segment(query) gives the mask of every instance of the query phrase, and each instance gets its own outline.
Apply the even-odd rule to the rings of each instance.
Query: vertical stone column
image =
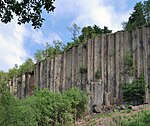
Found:
[[[67,58],[66,53],[65,51],[63,54],[63,71],[62,75],[63,73],[62,79],[63,77],[62,82],[62,91],[66,90],[65,89],[66,83],[66,63],[67,59],[65,58]]]
[[[122,90],[121,88],[124,83],[124,50],[123,52],[124,44],[124,33],[122,30],[120,33],[120,43],[119,48],[120,52],[119,50],[120,54],[119,56],[120,60],[119,64],[120,72],[120,76],[119,81],[120,79],[119,90],[119,102],[121,105],[123,101],[123,97]]]
[[[106,67],[108,67],[107,72],[108,75],[107,80],[108,78],[107,83],[107,88],[108,98],[109,104],[113,104],[114,102],[114,98],[115,100],[114,95],[114,89],[115,91],[114,84],[114,66],[115,68],[114,63],[114,56],[115,52],[114,41],[114,35],[110,34],[109,34],[107,38],[108,40],[108,51],[107,60],[108,58],[107,62],[108,66]]]
[[[143,44],[143,62],[144,72],[144,76],[146,84],[145,95],[145,101],[143,102],[148,103],[149,103],[149,96],[148,81],[148,48],[146,47],[148,47],[147,43],[148,45],[147,40],[148,36],[147,35],[147,28],[143,27],[142,30],[142,34],[143,34],[142,38]]]
[[[62,55],[61,54],[57,56],[57,61],[55,62],[58,62],[57,67],[57,74],[56,87],[56,91],[59,92],[60,91],[60,87],[61,83],[60,84],[61,77],[60,79],[61,75],[61,63]]]
[[[79,71],[83,68],[85,68],[86,69],[84,65],[83,67],[82,60],[82,55],[83,57],[82,52],[82,45],[81,43],[78,47],[78,58],[77,56],[78,60],[77,58],[78,62],[78,66],[77,77],[77,85],[81,90],[82,88],[82,82],[83,74],[85,74],[80,72],[82,71]]]
[[[150,27],[149,27],[145,30],[147,30],[147,35],[146,33],[147,37],[146,45],[147,55],[147,63],[148,67],[147,65],[148,78],[148,82],[149,92],[150,94]]]
[[[55,92],[59,91],[57,90],[58,86],[58,66],[59,62],[57,61],[59,61],[59,57],[57,57],[59,56],[55,57],[55,62],[54,75],[54,92]]]
[[[71,87],[74,87],[75,85],[75,63],[76,65],[75,55],[76,51],[75,53],[75,47],[73,47],[71,51],[72,51],[72,57],[71,55],[72,59],[72,65],[71,63],[72,67],[71,65],[72,69],[72,72],[71,70],[72,75],[72,79],[71,77],[72,82]]]
[[[51,61],[50,72],[50,91],[53,92],[54,92],[54,61],[56,60],[52,59],[51,59],[50,63]]]
[[[71,88],[72,86],[72,50],[71,48],[68,52],[68,53],[67,57],[68,55],[67,59],[68,63],[67,67],[68,75],[68,86],[66,87]]]
[[[119,54],[120,52],[119,48],[120,38],[120,32],[117,32],[116,35],[115,48],[115,78],[116,88],[115,86],[116,92],[116,97],[119,101],[119,90],[120,78],[119,80],[120,76],[120,67],[119,69],[120,65],[119,67],[120,57],[119,55],[121,54]]]
[[[43,63],[43,88],[47,88],[47,60],[45,59]]]
[[[88,51],[87,43],[83,44],[82,45],[82,63],[85,68],[87,68],[88,71],[87,62],[87,49]],[[83,74],[82,77],[82,89],[85,90],[86,90],[86,85],[88,84],[87,79],[87,72]]]
[[[51,61],[50,63],[50,58],[47,59],[46,70],[46,76],[47,74],[46,78],[47,82],[46,86],[50,91],[50,69],[51,63],[50,65]]]
[[[21,87],[20,92],[21,90],[21,96],[20,97],[21,99],[25,97],[25,91],[24,93],[25,89],[25,83],[26,85],[25,80],[26,82],[25,78],[25,74],[23,74],[21,80]]]

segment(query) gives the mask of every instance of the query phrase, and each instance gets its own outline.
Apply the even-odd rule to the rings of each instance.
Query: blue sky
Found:
[[[139,2],[139,0],[77,0],[56,0],[55,4],[56,8],[54,12],[48,14],[44,12],[42,16],[46,19],[45,20],[41,28],[36,30],[32,28],[30,24],[22,25],[21,26],[17,25],[16,20],[15,18],[11,23],[7,24],[0,23],[0,70],[2,70],[6,71],[10,68],[14,67],[14,63],[19,65],[23,63],[28,57],[32,58],[34,53],[37,49],[43,49],[45,44],[47,41],[50,45],[54,40],[60,40],[65,44],[69,41],[71,40],[71,35],[67,29],[67,27],[71,26],[74,22],[75,23],[82,28],[82,27],[90,25],[92,26],[95,24],[101,27],[107,26],[115,32],[119,30],[122,30],[121,22],[126,21],[127,21],[129,16],[132,11],[134,6],[135,6],[136,2]]]

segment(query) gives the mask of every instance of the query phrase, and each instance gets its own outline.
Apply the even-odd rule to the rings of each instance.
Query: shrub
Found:
[[[96,79],[100,79],[101,77],[101,71],[99,70],[98,69],[95,73],[95,77]]]
[[[1,85],[0,83],[0,126],[5,126],[3,125],[10,126],[49,126],[47,125],[56,126],[66,126],[70,125],[73,121],[73,119],[81,117],[86,109],[87,97],[86,93],[76,88],[70,89],[64,92],[63,94],[59,93],[52,93],[47,90],[49,89],[39,90],[38,90],[31,96],[21,100],[17,99],[9,93],[8,89],[7,89],[6,85]]]
[[[71,103],[72,110],[74,115],[74,120],[78,119],[78,118],[82,117],[82,114],[83,116],[86,110],[87,106],[86,106],[88,102],[88,98],[86,93],[82,91],[77,88],[73,88],[68,90],[67,90],[63,93],[64,97],[68,98]]]
[[[83,74],[87,73],[87,68],[85,66],[81,66],[80,69],[80,73]]]
[[[123,94],[124,102],[135,104],[140,104],[144,103],[145,92],[145,88],[146,84],[144,80],[144,76],[140,76],[139,78],[131,83],[124,84],[122,88],[123,92]]]
[[[129,76],[133,76],[134,68],[133,61],[133,57],[132,53],[128,52],[124,55],[124,65],[125,73],[129,75]]]

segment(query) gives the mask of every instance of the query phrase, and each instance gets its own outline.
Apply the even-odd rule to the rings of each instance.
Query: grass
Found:
[[[80,122],[77,122],[76,126],[82,126],[80,125],[85,126],[150,126],[150,105],[142,105],[144,106],[139,106],[138,109],[133,111],[133,110],[128,109],[120,111],[118,109],[116,112],[112,112],[105,114],[96,114],[89,116],[85,117],[82,121],[81,119]]]

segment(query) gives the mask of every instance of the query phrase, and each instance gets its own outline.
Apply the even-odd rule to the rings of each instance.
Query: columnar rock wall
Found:
[[[23,75],[19,78],[14,80],[12,85],[17,87],[17,96],[21,98],[25,97],[27,95],[31,95],[34,88],[37,87],[41,89],[48,88],[52,92],[61,92],[69,88],[74,87],[78,87],[82,89],[87,91],[89,95],[89,103],[91,106],[95,104],[96,105],[103,105],[122,104],[122,97],[121,86],[126,82],[130,82],[144,73],[146,84],[150,86],[150,28],[140,27],[135,30],[131,32],[121,31],[111,34],[101,35],[89,40],[86,44],[81,44],[78,46],[74,47],[52,59],[48,59],[42,62],[36,63],[35,68],[33,74],[29,74]],[[127,73],[125,63],[127,59],[125,59],[125,54],[131,54],[132,56],[134,69],[130,71],[132,73]],[[148,97],[149,91],[147,87],[146,91],[145,102],[148,102]]]

